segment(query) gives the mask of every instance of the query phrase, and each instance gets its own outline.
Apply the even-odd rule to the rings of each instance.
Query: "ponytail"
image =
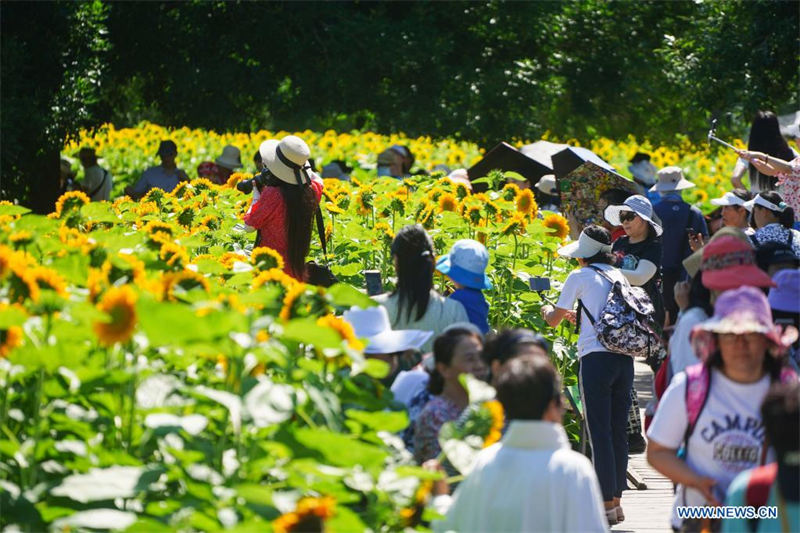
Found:
[[[787,229],[792,229],[794,224],[794,212],[793,208],[786,205],[781,195],[774,191],[767,191],[759,193],[762,198],[777,206],[783,206],[783,210],[778,211],[767,209],[777,217],[780,224]]]

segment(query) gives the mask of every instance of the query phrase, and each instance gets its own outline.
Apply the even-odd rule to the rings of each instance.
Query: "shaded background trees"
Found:
[[[798,2],[593,2],[307,3],[194,2],[184,3],[0,3],[2,26],[2,188],[24,198],[30,188],[20,159],[31,159],[32,149],[58,150],[65,136],[79,127],[109,121],[123,127],[145,119],[167,125],[214,128],[218,130],[285,129],[368,129],[471,139],[488,146],[511,137],[535,139],[549,129],[555,136],[585,139],[599,135],[617,138],[629,134],[669,143],[677,133],[701,139],[712,115],[721,116],[721,131],[743,135],[753,113],[761,107],[786,112],[798,108]]]

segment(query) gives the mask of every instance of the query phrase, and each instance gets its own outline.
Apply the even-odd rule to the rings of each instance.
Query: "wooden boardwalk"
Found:
[[[619,532],[671,532],[670,523],[670,518],[673,496],[672,482],[650,467],[646,459],[646,453],[631,455],[629,459],[629,470],[633,469],[636,473],[647,485],[647,489],[643,490],[633,489],[623,492],[622,505],[626,517],[625,521],[612,527],[612,531]],[[644,420],[644,408],[653,395],[652,390],[652,372],[646,364],[635,361],[635,386],[642,411],[642,420]]]

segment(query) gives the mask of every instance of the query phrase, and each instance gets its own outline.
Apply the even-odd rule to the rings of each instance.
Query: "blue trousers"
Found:
[[[633,385],[633,358],[629,356],[610,352],[594,352],[583,356],[580,360],[579,379],[585,416],[592,452],[592,460],[600,484],[603,500],[608,501],[621,496],[622,491],[626,488],[626,472],[628,460],[628,446],[627,431],[628,413],[631,403],[630,393]]]

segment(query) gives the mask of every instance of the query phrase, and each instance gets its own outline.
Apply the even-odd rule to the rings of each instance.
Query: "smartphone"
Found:
[[[367,295],[372,296],[377,295],[383,293],[381,274],[380,270],[366,270],[364,272]]]
[[[540,292],[549,291],[551,288],[550,279],[542,277],[530,277],[529,280],[530,289],[536,292]]]

